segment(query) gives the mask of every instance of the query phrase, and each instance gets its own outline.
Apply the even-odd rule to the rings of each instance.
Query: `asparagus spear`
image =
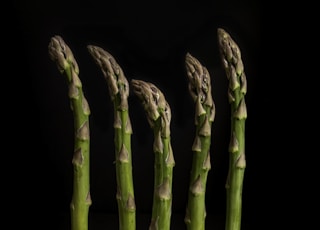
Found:
[[[108,87],[110,96],[113,103],[114,111],[114,126],[115,136],[114,140],[115,146],[116,171],[117,187],[116,197],[118,205],[119,221],[119,230],[134,230],[136,227],[136,208],[135,203],[132,170],[131,138],[132,132],[131,122],[130,120],[128,103],[129,89],[129,84],[121,68],[112,55],[100,47],[89,45],[87,48],[96,63],[101,69],[106,80]]]
[[[206,67],[202,66],[200,62],[189,53],[187,53],[185,61],[186,65],[187,74],[189,82],[189,92],[195,104],[195,118],[196,134],[192,148],[193,154],[192,164],[190,178],[190,183],[186,213],[185,218],[185,222],[188,230],[205,230],[205,220],[206,216],[205,199],[206,185],[208,173],[211,168],[210,156],[211,136],[211,132],[212,122],[214,121],[215,113],[215,105],[212,98],[211,85],[211,81],[209,73]]]
[[[218,40],[220,53],[223,66],[226,72],[226,75],[229,81],[228,94],[228,100],[231,106],[231,131],[229,149],[228,147],[229,155],[229,170],[226,185],[226,195],[227,199],[226,206],[226,223],[225,230],[241,230],[242,194],[244,175],[246,165],[245,154],[245,121],[247,117],[247,111],[245,101],[245,95],[247,91],[247,84],[240,50],[238,46],[228,33],[223,28],[218,28]]]
[[[72,161],[74,170],[73,185],[73,191],[72,200],[70,205],[71,213],[71,230],[88,230],[88,220],[89,208],[92,203],[90,193],[89,167],[90,145],[89,119],[90,109],[87,101],[83,93],[82,84],[78,76],[79,74],[79,70],[78,65],[74,57],[72,52],[68,46],[60,36],[52,37],[48,47],[50,59],[55,62],[60,73],[66,76],[69,89],[69,97],[71,101],[71,109],[74,115],[74,127],[75,131],[74,142],[74,153]]]
[[[150,222],[149,230],[169,230],[171,222],[172,191],[172,184],[173,168],[175,164],[174,158],[171,145],[170,134],[171,111],[170,107],[163,94],[154,84],[140,80],[132,79],[132,84],[134,92],[140,100],[146,113],[148,122],[154,133],[154,140],[153,149],[155,156],[154,167],[154,187],[153,202],[151,224]]]

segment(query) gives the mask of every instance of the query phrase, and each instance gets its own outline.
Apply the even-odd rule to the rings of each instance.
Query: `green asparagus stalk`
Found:
[[[189,82],[188,86],[189,88],[189,92],[195,104],[195,117],[196,135],[192,146],[193,156],[190,177],[188,199],[185,218],[185,223],[188,230],[204,230],[205,228],[206,209],[205,204],[205,200],[206,186],[208,173],[211,168],[210,156],[211,136],[211,129],[215,116],[215,105],[212,98],[211,85],[211,79],[208,71],[206,67],[202,66],[200,62],[189,53],[187,53],[185,61],[186,65],[187,74]]]
[[[231,127],[230,142],[228,150],[229,152],[229,170],[226,183],[226,196],[227,200],[226,205],[226,223],[225,230],[241,230],[242,199],[242,195],[244,175],[246,165],[245,154],[245,121],[247,117],[247,112],[245,100],[245,95],[247,91],[247,84],[240,50],[238,46],[228,33],[223,28],[218,28],[218,39],[219,47],[222,63],[229,81],[228,94],[228,100],[231,106]]]
[[[114,140],[115,148],[115,156],[117,187],[116,197],[118,205],[119,221],[119,230],[135,230],[136,226],[136,210],[134,194],[134,190],[132,170],[132,164],[131,141],[132,130],[129,112],[128,100],[129,92],[129,84],[121,68],[112,55],[100,47],[89,45],[88,50],[98,66],[100,67],[107,83],[111,100],[113,102],[114,114],[114,126],[115,136]]]
[[[171,109],[163,94],[154,84],[140,80],[132,79],[132,84],[134,92],[140,100],[146,113],[148,122],[154,134],[153,150],[155,155],[154,168],[154,188],[152,212],[151,222],[149,226],[149,230],[169,230],[171,223],[172,190],[172,183],[173,169],[175,162],[172,150],[170,135]]]
[[[72,52],[68,46],[60,36],[52,37],[48,47],[50,59],[55,62],[60,73],[66,76],[69,89],[68,95],[71,102],[71,109],[74,115],[74,127],[75,131],[74,140],[74,153],[72,161],[74,170],[73,185],[73,191],[72,200],[70,205],[71,213],[71,230],[88,230],[88,220],[89,208],[91,204],[90,187],[89,161],[90,153],[90,142],[89,121],[90,109],[87,101],[83,93],[82,84],[78,76],[79,74],[79,70],[78,65],[74,57]]]

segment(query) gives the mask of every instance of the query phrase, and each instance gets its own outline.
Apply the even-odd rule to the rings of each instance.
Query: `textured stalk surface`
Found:
[[[171,145],[170,136],[171,109],[163,94],[154,84],[140,80],[132,79],[132,84],[134,92],[140,100],[146,113],[148,122],[154,133],[154,139],[153,150],[155,155],[154,168],[154,189],[152,213],[151,224],[150,222],[149,230],[170,230],[171,220],[172,192],[172,184],[173,168],[175,164],[174,158]]]
[[[132,167],[131,139],[132,131],[128,105],[129,84],[121,68],[112,55],[100,47],[89,45],[87,48],[93,58],[102,71],[108,86],[109,92],[114,108],[114,127],[115,135],[114,142],[115,146],[116,170],[117,188],[116,197],[118,205],[119,221],[119,230],[136,230],[136,210],[134,194]]]
[[[74,141],[74,153],[72,161],[74,177],[73,180],[73,191],[72,200],[70,205],[71,211],[71,230],[88,230],[88,220],[89,208],[91,204],[90,190],[89,165],[90,142],[89,121],[90,109],[82,90],[82,84],[78,76],[79,70],[77,63],[70,49],[60,36],[52,37],[48,47],[50,59],[55,62],[61,74],[66,76],[69,89],[68,95],[71,102],[71,110],[73,111],[74,119],[75,138]]]
[[[188,53],[187,53],[185,62],[189,84],[188,86],[190,94],[195,104],[195,118],[196,134],[192,148],[193,156],[190,177],[190,181],[187,206],[186,210],[185,221],[188,230],[204,230],[205,228],[206,209],[205,204],[205,200],[206,186],[208,173],[211,168],[210,156],[211,136],[211,132],[212,122],[214,121],[215,113],[215,105],[212,98],[211,85],[211,79],[206,67],[202,66],[198,60]]]
[[[229,170],[226,185],[226,195],[227,199],[226,206],[226,223],[225,230],[241,230],[242,199],[242,195],[244,175],[246,165],[245,154],[245,121],[247,117],[247,112],[245,100],[245,95],[247,91],[247,83],[240,51],[239,47],[227,32],[223,28],[218,28],[218,39],[222,63],[229,81],[228,94],[228,99],[231,106],[231,129],[229,149]]]

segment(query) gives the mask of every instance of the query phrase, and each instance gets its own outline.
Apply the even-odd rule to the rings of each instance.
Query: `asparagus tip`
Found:
[[[73,65],[72,66],[78,75],[79,71],[78,65],[69,46],[67,45],[61,36],[57,35],[56,35],[52,37],[51,38],[48,46],[49,56],[52,61],[56,62],[58,69],[61,73],[65,71],[65,69],[67,69],[69,65]]]
[[[160,117],[163,110],[164,112],[165,110],[167,116],[170,117],[170,109],[168,105],[162,92],[153,84],[149,82],[141,81],[143,80],[132,79],[131,82],[132,87],[134,92],[142,102],[143,106],[147,113],[149,122],[150,121],[154,121]],[[170,120],[170,118],[167,119]]]

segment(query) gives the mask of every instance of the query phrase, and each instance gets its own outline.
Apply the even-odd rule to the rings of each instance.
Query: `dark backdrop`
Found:
[[[268,220],[265,209],[273,192],[271,180],[261,181],[272,174],[264,173],[268,162],[265,157],[272,148],[265,144],[266,131],[271,123],[265,120],[273,116],[266,107],[271,99],[266,94],[267,86],[262,78],[261,63],[261,11],[259,3],[253,0],[239,1],[184,1],[180,3],[159,1],[147,3],[118,1],[102,2],[93,0],[88,2],[60,1],[26,2],[14,1],[14,11],[11,22],[15,23],[9,36],[15,37],[15,47],[11,53],[14,61],[12,70],[18,78],[13,79],[13,86],[22,90],[15,102],[10,105],[15,110],[10,110],[15,117],[15,131],[10,133],[17,144],[10,145],[20,154],[14,154],[12,172],[22,169],[22,173],[15,174],[13,185],[18,187],[17,197],[27,203],[14,215],[30,216],[27,220],[31,227],[40,227],[44,229],[69,229],[69,205],[72,193],[73,116],[69,104],[66,80],[58,71],[55,64],[48,57],[48,45],[52,36],[61,35],[73,52],[80,69],[79,76],[83,84],[83,90],[91,108],[90,123],[91,144],[90,155],[90,170],[92,205],[90,209],[90,225],[92,229],[117,229],[117,215],[113,136],[113,110],[108,90],[101,71],[94,63],[86,48],[90,44],[97,45],[109,51],[119,63],[129,81],[134,78],[152,82],[161,89],[170,105],[172,112],[171,130],[172,146],[176,164],[174,168],[173,187],[173,212],[172,223],[173,229],[184,229],[183,220],[186,204],[192,154],[191,147],[194,136],[194,106],[187,89],[187,80],[184,63],[185,54],[189,52],[208,68],[211,78],[213,98],[216,106],[216,117],[212,126],[211,169],[208,176],[206,199],[208,228],[224,229],[225,212],[225,182],[227,173],[228,149],[230,130],[230,111],[227,96],[228,83],[219,58],[217,42],[217,28],[221,27],[227,30],[238,44],[241,50],[248,84],[248,92],[246,96],[248,115],[246,122],[246,153],[247,163],[243,191],[243,230],[260,228],[261,223]],[[132,143],[133,170],[137,216],[137,229],[147,229],[151,212],[153,187],[153,154],[152,150],[153,134],[147,122],[145,114],[138,99],[131,93],[129,99],[129,109],[133,128]]]

